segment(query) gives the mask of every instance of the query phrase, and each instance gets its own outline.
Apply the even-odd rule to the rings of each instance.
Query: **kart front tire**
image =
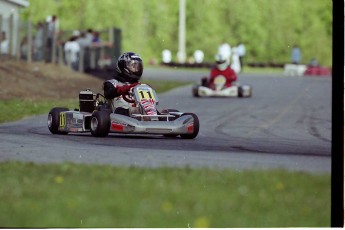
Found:
[[[97,111],[93,112],[91,119],[90,130],[91,130],[91,134],[96,137],[104,137],[108,136],[110,127],[110,117],[108,112],[104,110],[102,111]]]
[[[56,108],[51,109],[49,113],[48,114],[48,119],[47,124],[48,122],[48,128],[52,134],[56,134],[65,135],[69,133],[65,131],[59,131],[58,129],[60,125],[60,113],[69,110],[68,108],[54,107]]]
[[[199,128],[200,124],[199,120],[196,114],[192,113],[185,113],[180,117],[188,115],[192,116],[194,120],[193,129],[193,133],[187,134],[182,134],[180,135],[182,139],[193,139],[197,136],[199,132]]]

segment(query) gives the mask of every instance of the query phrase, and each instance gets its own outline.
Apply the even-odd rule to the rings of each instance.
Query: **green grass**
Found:
[[[91,227],[112,228],[131,227],[186,228],[191,227],[198,228],[209,227],[213,228],[230,227],[330,227],[330,174],[317,175],[279,170],[261,171],[244,171],[195,169],[185,168],[165,168],[151,169],[88,165],[79,165],[70,163],[37,165],[32,163],[6,162],[0,164],[0,176],[1,180],[0,193],[0,226],[7,228],[47,228],[60,227],[87,228]],[[0,122],[12,121],[28,116],[47,113],[52,107],[63,106],[70,108],[78,107],[78,98],[59,101],[26,101],[18,100],[0,101]],[[160,93],[187,83],[171,82],[145,81]]]
[[[17,99],[5,100],[0,101],[0,123],[8,122],[17,120],[34,115],[47,114],[51,108],[56,107],[78,108],[78,98],[74,99],[66,99],[58,101],[43,101],[21,100]]]
[[[0,100],[0,123],[8,122],[18,120],[30,116],[44,114],[48,114],[49,110],[54,107],[66,107],[70,109],[79,108],[79,103],[77,96],[75,99],[68,99],[48,101],[46,100],[40,100],[36,101],[28,100],[13,99],[9,100]],[[191,83],[186,82],[170,81],[156,80],[148,80],[143,83],[148,83],[155,89],[157,93],[162,93],[177,87],[189,84]]]
[[[191,84],[193,84],[193,82],[174,81],[158,80],[145,80],[141,82],[144,83],[149,84],[152,88],[156,90],[157,93],[163,93],[168,91],[177,87],[183,86]]]
[[[70,163],[37,165],[30,163],[9,162],[0,164],[1,179],[0,194],[0,226],[5,227],[33,228],[70,227],[133,228],[131,227],[186,228],[191,227],[200,228],[209,227],[214,228],[237,227],[330,227],[330,174],[314,175],[298,172],[289,172],[281,170],[265,171],[244,171],[196,169],[184,168],[165,168],[151,169],[128,167],[118,167],[90,165],[79,165]]]
[[[245,66],[243,69],[243,73],[258,73],[256,74],[265,73],[283,73],[284,71],[284,69],[282,68],[265,67],[264,68],[262,67],[255,67]]]

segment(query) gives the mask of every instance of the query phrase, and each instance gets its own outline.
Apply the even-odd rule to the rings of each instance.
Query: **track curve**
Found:
[[[244,169],[257,168],[280,168],[318,173],[331,171],[331,78],[303,77],[285,77],[277,75],[239,75],[240,83],[253,85],[253,98],[193,98],[191,91],[191,85],[173,90],[167,93],[159,95],[160,103],[160,108],[177,109],[184,112],[192,112],[198,115],[200,122],[200,131],[198,137],[193,140],[186,140],[178,138],[167,138],[157,135],[150,136],[140,135],[124,135],[112,134],[106,138],[94,138],[89,133],[81,134],[55,135],[50,134],[46,122],[47,115],[38,116],[11,123],[0,125],[1,148],[0,155],[0,161],[14,160],[29,161],[41,163],[69,161],[79,163],[86,163],[109,164],[124,166],[134,165],[143,167],[178,166]],[[155,78],[170,79],[198,82],[202,75],[206,75],[208,71],[166,71],[148,70],[143,79]]]

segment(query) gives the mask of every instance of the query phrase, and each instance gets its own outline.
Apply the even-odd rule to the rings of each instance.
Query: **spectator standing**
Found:
[[[221,44],[218,48],[218,54],[222,56],[227,62],[227,64],[230,64],[231,52],[231,46],[227,43],[225,42]]]
[[[238,48],[236,47],[235,46],[232,50],[232,55],[231,70],[232,68],[235,72],[237,74],[241,72],[240,57],[239,59]]]
[[[38,24],[36,26],[37,31],[36,32],[34,39],[34,57],[35,61],[41,61],[43,56],[42,54],[43,50],[43,24],[42,22],[38,22]]]
[[[319,64],[316,58],[312,58],[309,63],[309,66],[315,67],[319,66]]]
[[[244,44],[240,42],[237,46],[237,51],[239,58],[241,72],[243,69],[243,60],[246,53],[246,50]]]
[[[92,43],[96,44],[94,43],[99,44],[101,41],[99,32],[95,31],[93,32],[93,36]]]
[[[1,36],[0,52],[1,55],[8,55],[9,53],[9,42],[6,36],[6,32],[4,31],[3,30],[1,34],[0,38]]]
[[[47,53],[46,60],[47,62],[51,62],[52,54],[54,48],[55,50],[55,44],[57,40],[59,32],[59,21],[56,15],[52,15],[54,16],[48,17],[48,23],[47,28],[48,26],[47,35]]]
[[[193,54],[195,62],[198,64],[202,63],[204,59],[204,55],[203,51],[199,50],[197,50],[194,52],[194,56]]]
[[[30,48],[28,42],[28,37],[26,36],[25,35],[21,41],[20,46],[20,55],[21,59],[27,60],[28,58],[28,52]]]
[[[301,56],[302,58],[300,47],[299,49],[298,45],[294,45],[291,51],[291,62],[294,64],[299,64],[301,61]]]
[[[77,41],[78,36],[73,36],[65,43],[64,47],[65,55],[67,64],[71,66],[72,68],[73,69],[77,71],[79,66],[79,57],[80,47],[78,42]]]
[[[91,45],[94,36],[93,35],[93,29],[89,28],[86,33],[86,37],[88,40]]]
[[[81,49],[85,49],[85,47],[89,47],[91,44],[91,42],[89,38],[88,39],[85,32],[81,32],[79,38],[78,36],[77,42],[78,42]]]
[[[162,52],[162,62],[165,63],[170,63],[172,60],[172,55],[170,50],[166,49],[165,48]]]

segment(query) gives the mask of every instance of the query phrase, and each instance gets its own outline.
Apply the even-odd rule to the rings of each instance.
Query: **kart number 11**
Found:
[[[140,100],[145,99],[153,99],[155,100],[154,96],[151,90],[141,90],[139,91],[138,91],[140,96]]]

